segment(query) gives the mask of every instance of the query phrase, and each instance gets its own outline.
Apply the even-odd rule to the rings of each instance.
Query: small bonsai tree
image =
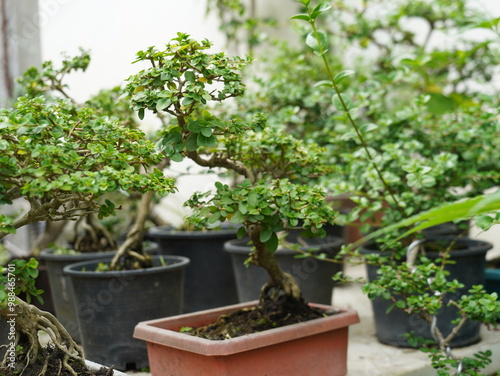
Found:
[[[162,170],[147,171],[156,164],[164,158],[136,127],[97,114],[93,109],[78,106],[67,99],[48,100],[43,97],[30,98],[20,97],[12,109],[0,110],[0,205],[9,205],[16,199],[25,199],[29,205],[28,210],[16,216],[0,214],[0,239],[28,224],[43,221],[73,220],[96,212],[101,217],[115,214],[116,206],[110,200],[98,201],[105,193],[121,190],[145,193],[152,191],[161,194],[166,194],[174,190],[172,180],[164,176]],[[13,343],[17,356],[14,369],[10,368],[8,355],[1,364],[10,375],[36,364],[42,355],[37,332],[42,329],[49,333],[57,353],[62,354],[61,367],[76,375],[72,361],[83,362],[81,349],[77,346],[55,317],[7,293],[7,285],[2,284],[0,315],[7,320],[16,315],[12,329],[16,335]],[[33,283],[27,277],[36,277],[36,261],[23,262],[14,263],[13,273],[23,273],[22,283],[33,293]],[[50,356],[42,368],[46,369]],[[19,285],[12,290],[18,291]],[[35,295],[41,292],[35,289]]]
[[[172,160],[177,162],[187,158],[208,169],[221,168],[235,175],[236,184],[231,186],[217,182],[214,192],[195,194],[187,203],[195,212],[189,219],[199,226],[211,227],[225,221],[243,225],[238,232],[239,237],[250,236],[254,249],[248,261],[266,269],[270,277],[270,283],[264,292],[274,292],[265,295],[277,298],[283,294],[299,304],[304,305],[300,290],[294,278],[280,268],[274,256],[279,242],[279,233],[287,230],[300,229],[316,236],[325,235],[323,225],[334,220],[336,213],[325,203],[323,190],[313,184],[315,178],[331,170],[320,163],[323,150],[314,144],[296,139],[285,132],[268,126],[261,115],[257,115],[249,122],[229,115],[222,119],[211,114],[209,104],[221,102],[244,93],[245,87],[241,81],[240,70],[250,61],[236,57],[231,58],[222,53],[207,53],[211,43],[205,40],[200,42],[190,39],[188,34],[178,33],[177,37],[170,41],[162,51],[152,47],[138,53],[136,62],[146,62],[151,65],[129,78],[126,89],[134,109],[142,119],[146,110],[164,113],[171,119],[170,125],[162,131],[157,145]]]

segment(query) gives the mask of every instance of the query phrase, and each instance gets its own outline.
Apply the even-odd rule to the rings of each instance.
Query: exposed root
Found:
[[[74,341],[66,330],[53,315],[23,301],[19,300],[16,305],[15,327],[17,335],[16,341],[16,345],[23,349],[18,353],[18,367],[21,375],[30,365],[34,365],[39,358],[42,347],[39,341],[38,332],[42,330],[47,333],[58,355],[62,355],[62,361],[58,375],[64,370],[75,376],[79,376],[70,364],[70,360],[78,364],[84,364],[83,351],[79,345]],[[49,357],[45,359],[39,376],[45,375],[48,367]],[[2,367],[7,367],[7,354],[2,363]],[[5,311],[0,313],[5,316]]]

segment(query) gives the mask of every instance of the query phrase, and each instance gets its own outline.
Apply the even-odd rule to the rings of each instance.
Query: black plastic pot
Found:
[[[45,262],[48,272],[48,277],[50,285],[50,294],[53,302],[55,314],[58,319],[76,342],[81,342],[81,339],[71,284],[71,279],[67,276],[63,274],[63,268],[68,265],[79,262],[109,257],[113,257],[114,251],[106,252],[93,252],[77,254],[55,254],[53,249],[46,249],[41,252],[41,259]]]
[[[408,315],[401,310],[395,308],[388,313],[386,312],[392,304],[391,300],[377,299],[372,300],[377,339],[382,343],[400,347],[411,347],[404,335],[411,332],[415,335],[426,339],[433,340],[429,324],[416,314]],[[449,280],[455,279],[464,284],[463,288],[458,290],[455,296],[449,296],[444,299],[444,306],[451,299],[456,299],[467,292],[473,285],[484,284],[485,255],[488,250],[492,248],[492,244],[484,241],[475,240],[468,238],[459,238],[456,242],[457,250],[450,251],[450,259],[456,263],[447,265],[446,269],[450,272]],[[468,320],[451,342],[450,347],[464,347],[480,341],[480,323]],[[436,317],[437,326],[445,336],[449,335],[454,325],[450,322],[458,317],[457,310],[453,305],[442,309]],[[378,266],[367,264],[368,280],[373,281],[377,276]],[[451,237],[428,239],[425,244],[440,242],[448,244],[456,238]],[[361,251],[365,254],[379,252],[374,246],[368,246]],[[427,252],[426,256],[432,260],[440,257],[439,252]]]
[[[485,273],[485,286],[484,284],[485,290],[489,293],[493,293],[495,292],[500,295],[500,269],[490,268],[486,268]]]
[[[74,340],[80,343],[81,339],[71,284],[71,278],[63,273],[64,266],[80,262],[112,257],[116,251],[96,252],[90,252],[75,254],[59,254],[55,253],[54,249],[47,249],[42,251],[40,255],[46,266],[48,274],[48,280],[50,283],[50,296],[53,303],[55,315],[68,332],[69,332]],[[157,254],[158,250],[158,246],[154,242],[147,245],[146,251],[150,254]]]
[[[81,262],[64,267],[64,273],[70,276],[74,295],[83,348],[86,359],[103,364],[114,365],[118,370],[137,369],[149,366],[145,343],[132,337],[134,327],[138,322],[182,313],[182,303],[184,283],[184,272],[189,263],[188,258],[177,256],[154,256],[154,267],[140,270],[105,272],[94,272],[99,262],[109,262],[111,258]]]
[[[190,266],[186,271],[186,275],[184,303],[184,312],[187,313],[234,304],[238,302],[235,279],[233,274],[229,255],[223,251],[223,245],[226,241],[236,238],[237,229],[233,228],[207,231],[181,231],[166,227],[154,227],[148,231],[148,238],[158,243],[160,255],[180,255],[190,259]]]
[[[275,254],[280,267],[285,271],[293,275],[301,288],[304,299],[309,302],[324,304],[331,304],[334,284],[332,276],[342,270],[342,264],[319,260],[311,257],[305,258],[295,258],[299,254],[292,249],[278,249]],[[226,241],[223,248],[231,255],[233,270],[235,275],[239,301],[245,302],[259,299],[261,287],[269,280],[267,273],[261,268],[254,265],[245,266],[244,262],[248,257],[251,250],[248,239]],[[337,237],[327,236],[326,238],[310,239],[302,238],[308,246],[303,246],[300,250],[315,249],[312,253],[325,253],[329,259],[335,257],[340,250],[343,240]]]

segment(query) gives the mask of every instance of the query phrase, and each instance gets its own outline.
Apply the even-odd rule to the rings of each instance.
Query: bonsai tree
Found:
[[[394,148],[385,147],[381,150],[389,156],[385,159],[383,153],[377,153],[370,145],[379,138],[371,138],[357,122],[363,118],[355,110],[354,102],[341,84],[348,76],[353,75],[355,71],[342,71],[334,76],[325,56],[329,46],[327,33],[318,27],[316,19],[330,9],[330,3],[323,2],[312,8],[309,0],[299,0],[306,12],[293,17],[310,23],[310,31],[305,42],[323,59],[328,75],[328,80],[323,84],[331,88],[335,93],[332,103],[344,114],[342,118],[355,134],[361,146],[361,152],[351,158],[363,156],[372,170],[372,179],[378,180],[376,186],[377,196],[378,209],[382,209],[383,202],[389,204],[393,209],[384,209],[384,219],[396,220],[397,216],[385,216],[389,213],[399,212],[400,218],[405,218],[398,223],[376,232],[377,236],[386,235],[384,247],[393,252],[389,256],[381,255],[371,255],[367,260],[380,266],[379,277],[363,287],[364,292],[371,298],[379,297],[392,300],[394,306],[408,313],[416,313],[431,325],[432,333],[436,339],[437,347],[427,347],[428,343],[422,343],[423,351],[430,353],[432,364],[438,371],[439,375],[459,374],[463,371],[475,376],[491,362],[491,351],[480,352],[471,357],[455,358],[451,352],[449,343],[467,320],[481,321],[489,325],[495,325],[498,319],[500,303],[496,294],[487,294],[481,286],[473,286],[467,295],[459,296],[445,303],[444,297],[455,293],[464,286],[458,281],[448,279],[449,273],[446,268],[451,247],[443,250],[439,259],[432,261],[424,257],[419,258],[420,263],[415,263],[416,257],[400,261],[407,248],[393,243],[431,224],[439,224],[444,217],[449,220],[477,213],[487,212],[498,207],[497,195],[487,200],[464,201],[458,204],[444,206],[440,210],[425,212],[410,219],[406,219],[416,207],[407,205],[415,199],[415,193],[411,189],[415,184],[433,186],[438,179],[426,174],[432,171],[445,172],[435,167],[417,166],[426,156],[418,154],[421,148],[412,148],[413,156],[417,161],[406,165],[406,189],[398,189],[398,179],[392,176],[384,164],[392,157]],[[453,305],[458,309],[458,317],[452,323],[456,325],[449,336],[445,336],[435,324],[436,313],[446,304]],[[468,126],[469,107],[444,118],[443,125],[450,125],[449,118],[465,122],[464,126]],[[481,103],[481,107],[488,125],[497,128],[498,120],[492,108]],[[410,119],[424,125],[433,119],[417,106],[420,112],[418,116],[416,112]],[[393,231],[407,225],[412,225],[419,220],[425,222],[421,225],[399,237]],[[453,188],[454,179],[444,179],[443,192]],[[472,158],[463,169],[481,164]],[[474,188],[483,187],[490,175],[484,181],[480,181]],[[420,339],[413,337],[414,344],[419,344]],[[451,194],[438,197],[442,199],[451,197]],[[471,204],[479,204],[479,206],[471,210]],[[367,127],[378,131],[379,126]],[[442,213],[449,209],[457,210],[453,212]],[[364,176],[362,171],[357,169],[359,176]],[[390,139],[389,133],[381,133]],[[432,194],[428,193],[425,197],[432,198]],[[440,219],[433,218],[440,213]],[[364,170],[368,169],[365,161]],[[415,130],[414,135],[419,135]]]
[[[117,209],[112,201],[98,201],[104,194],[119,190],[146,193],[150,191],[164,195],[174,190],[173,183],[159,170],[147,171],[164,158],[137,127],[98,114],[93,109],[78,106],[67,99],[58,99],[50,101],[43,97],[30,98],[20,97],[13,108],[0,111],[0,202],[2,206],[11,204],[15,199],[24,199],[28,204],[28,210],[15,216],[0,213],[0,239],[26,225],[40,221],[73,220],[96,212],[101,217],[113,215]],[[57,366],[76,375],[74,361],[81,363],[82,352],[55,318],[51,315],[7,293],[6,286],[2,284],[0,315],[8,321],[15,314],[15,322],[12,327],[16,335],[12,343],[17,355],[16,368],[11,368],[8,357],[3,360],[2,368],[11,374],[36,365],[40,358],[45,359],[41,369],[46,371],[50,357],[44,357],[36,332],[46,330],[53,341],[54,353],[62,354],[62,360]],[[29,287],[27,291],[33,291],[33,283],[28,277],[36,277],[36,261],[18,261],[9,273],[23,274],[22,282]],[[16,292],[21,286],[14,286]],[[35,296],[41,292],[35,289]]]
[[[211,43],[205,40],[200,42],[191,39],[187,34],[179,33],[162,51],[153,47],[138,52],[136,62],[145,62],[150,65],[129,78],[126,88],[133,107],[142,119],[146,110],[164,113],[170,120],[169,126],[162,131],[157,146],[173,161],[180,161],[187,158],[208,169],[221,168],[235,175],[235,186],[217,183],[214,191],[194,195],[187,203],[195,212],[189,219],[199,226],[211,227],[225,221],[243,225],[238,232],[239,238],[248,235],[255,247],[248,261],[266,269],[270,277],[270,283],[262,295],[277,301],[279,296],[285,296],[296,305],[305,306],[297,282],[290,274],[283,272],[273,256],[278,246],[280,233],[287,230],[300,229],[316,236],[325,235],[323,225],[333,220],[336,213],[325,203],[323,190],[313,184],[315,178],[331,170],[319,162],[323,150],[314,144],[296,139],[285,132],[267,125],[261,114],[248,121],[228,115],[225,120],[210,114],[209,102],[217,103],[244,94],[245,86],[241,81],[240,70],[250,61],[236,57],[229,57],[222,53],[208,53]]]
[[[59,99],[64,98],[76,106],[90,108],[99,116],[107,116],[125,125],[138,128],[139,125],[134,114],[127,101],[120,97],[122,93],[122,88],[118,86],[108,90],[103,89],[82,104],[73,99],[70,88],[65,84],[67,76],[74,72],[79,71],[85,72],[91,61],[91,57],[88,51],[81,49],[80,54],[72,57],[64,55],[58,67],[51,61],[47,61],[42,64],[41,68],[31,67],[17,80],[26,98],[36,98],[42,96],[49,102]],[[94,212],[80,217],[74,223],[72,247],[76,252],[94,252],[108,250],[116,250],[117,246],[116,235],[116,230],[105,227],[101,222],[109,221],[115,224],[120,221],[117,211],[112,216],[103,217],[98,221]],[[68,225],[68,220],[54,221],[46,221],[43,231],[36,241],[33,251],[34,257],[38,256],[39,251],[52,245],[59,237],[62,231]],[[109,198],[115,205],[128,208],[128,204],[131,200],[125,198],[124,191],[119,192],[107,192],[104,198]],[[140,193],[132,193],[133,196]],[[131,210],[126,210],[130,214]]]

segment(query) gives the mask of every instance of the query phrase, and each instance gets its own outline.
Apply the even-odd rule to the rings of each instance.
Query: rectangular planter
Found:
[[[225,307],[142,322],[135,327],[134,337],[146,341],[151,372],[153,376],[230,376],[238,375],[267,376],[302,376],[306,374],[326,376],[344,376],[347,372],[347,356],[348,326],[360,322],[357,313],[352,310],[341,310],[338,314],[297,324],[221,341],[213,341],[177,332],[182,326],[195,327],[206,325],[215,321],[221,315],[254,305],[255,301]],[[313,304],[310,305],[324,309],[333,309],[329,306]]]

